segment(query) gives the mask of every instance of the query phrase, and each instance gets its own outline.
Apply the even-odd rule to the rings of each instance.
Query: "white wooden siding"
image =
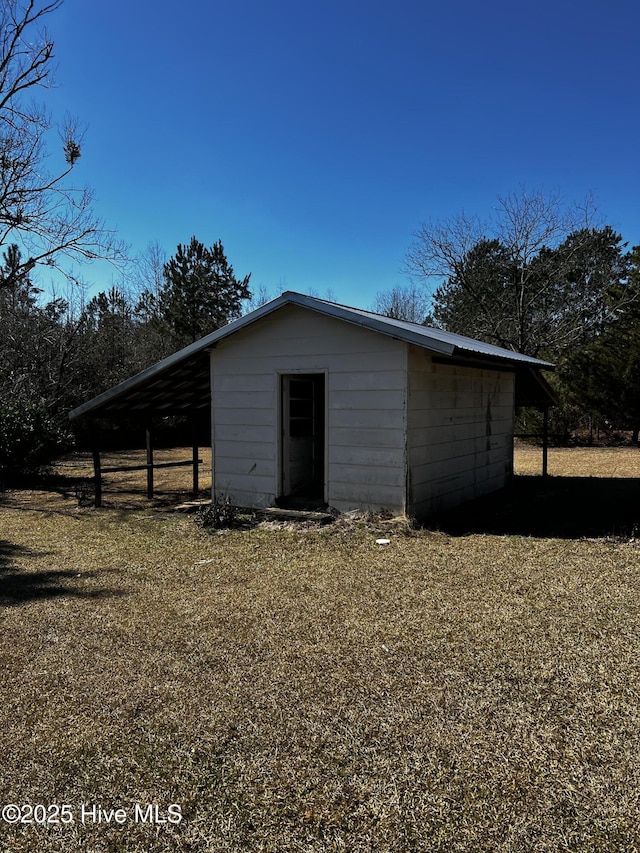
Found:
[[[426,515],[503,486],[512,470],[514,391],[514,375],[508,371],[485,370],[433,363],[430,355],[422,349],[297,306],[287,306],[220,342],[212,354],[212,391],[214,462],[213,494],[226,494],[236,503],[251,506],[272,505],[281,492],[279,386],[282,373],[325,373],[326,414],[325,455],[325,500],[339,511],[367,508]]]
[[[409,512],[419,517],[440,511],[504,486],[512,470],[513,446],[514,374],[507,371],[486,370],[433,363],[429,353],[410,345],[408,355],[408,426]]]
[[[214,448],[213,495],[222,493],[238,504],[263,507],[274,503],[280,488],[278,423],[279,377],[283,373],[306,372],[326,372],[325,500],[340,511],[361,508],[406,511],[406,344],[384,336],[297,306],[287,306],[221,341],[212,354],[212,437]]]

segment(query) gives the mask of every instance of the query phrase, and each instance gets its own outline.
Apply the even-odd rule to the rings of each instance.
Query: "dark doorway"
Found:
[[[281,458],[282,462],[281,505],[305,507],[322,505],[324,496],[325,396],[325,374],[294,374],[282,376],[281,398],[282,402],[282,439]]]

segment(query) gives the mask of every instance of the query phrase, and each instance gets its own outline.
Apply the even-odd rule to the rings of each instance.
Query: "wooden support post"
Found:
[[[101,464],[99,448],[97,446],[93,448],[94,483],[94,504],[97,508],[102,506],[102,481]]]
[[[147,477],[147,496],[149,500],[153,499],[154,483],[153,454],[152,436],[149,423],[146,428],[146,455]]]
[[[542,476],[547,478],[548,474],[548,406],[544,406],[543,411],[543,437],[542,460]]]

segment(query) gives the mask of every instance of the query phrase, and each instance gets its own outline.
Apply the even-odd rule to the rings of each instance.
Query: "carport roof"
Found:
[[[446,361],[453,360],[463,363],[515,369],[518,376],[519,404],[546,405],[553,402],[553,393],[539,371],[554,368],[551,363],[456,334],[346,306],[291,291],[287,291],[259,308],[221,328],[72,410],[69,416],[72,420],[83,415],[106,416],[145,414],[185,414],[209,409],[210,401],[209,352],[218,342],[287,305],[296,305],[427,349]]]

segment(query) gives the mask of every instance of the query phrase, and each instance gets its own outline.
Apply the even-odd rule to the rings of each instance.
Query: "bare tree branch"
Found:
[[[372,310],[378,313],[391,318],[422,324],[426,320],[429,310],[429,299],[424,289],[416,285],[404,286],[395,286],[390,290],[377,293]]]
[[[439,279],[438,286],[431,289],[435,319],[457,331],[489,339],[503,346],[535,355],[542,349],[559,347],[602,325],[607,319],[614,303],[606,300],[604,276],[624,277],[620,238],[605,226],[596,227],[595,207],[590,196],[581,204],[566,205],[558,193],[530,192],[522,188],[516,192],[499,198],[492,215],[485,223],[464,213],[439,223],[427,223],[420,228],[406,257],[406,271],[414,284],[429,287],[430,282]],[[590,272],[589,265],[597,260],[601,268]]]
[[[45,89],[53,85],[53,42],[42,26],[43,19],[61,7],[62,0],[39,4],[34,0],[0,0],[0,247],[8,243],[21,246],[25,267],[37,264],[53,267],[68,275],[67,264],[101,258],[117,262],[124,259],[124,247],[93,213],[93,193],[87,188],[74,187],[68,183],[69,176],[82,153],[83,134],[73,120],[67,117],[60,128],[62,156],[59,170],[51,171],[48,167],[47,135],[53,126],[51,118],[41,106],[25,97],[38,89]]]

